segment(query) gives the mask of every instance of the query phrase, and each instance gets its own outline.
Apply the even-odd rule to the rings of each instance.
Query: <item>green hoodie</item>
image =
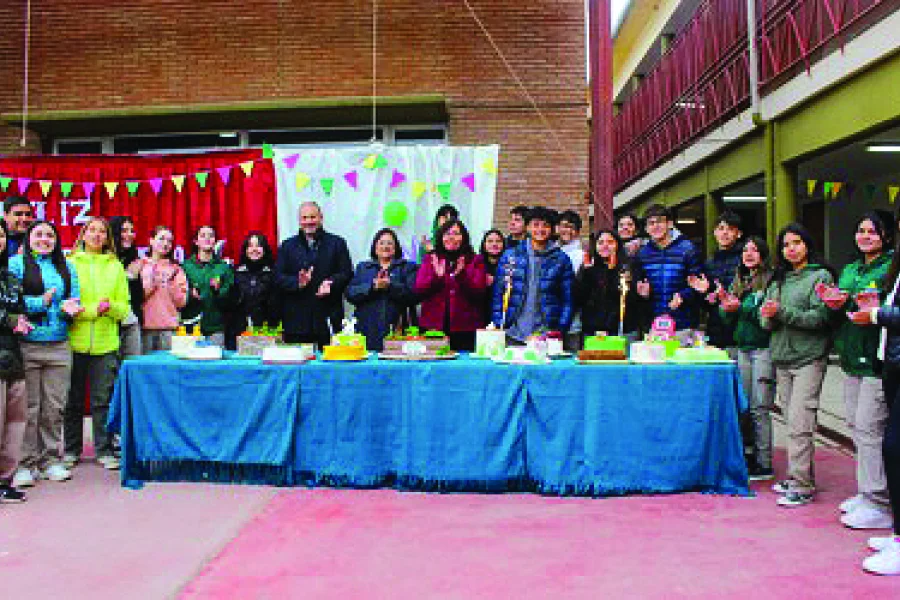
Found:
[[[759,309],[762,304],[765,293],[760,291],[747,290],[741,299],[741,304],[737,312],[727,313],[720,309],[720,313],[726,323],[735,325],[734,340],[739,350],[758,350],[768,348],[770,344],[770,332],[761,326]]]
[[[213,258],[210,262],[202,263],[193,255],[182,265],[188,280],[189,288],[188,302],[182,312],[182,320],[190,320],[202,314],[200,324],[202,334],[207,336],[224,331],[224,313],[234,281],[233,271],[229,264],[218,258]],[[220,286],[218,291],[212,289],[209,282],[216,277],[220,278]],[[193,294],[194,290],[199,291],[200,299],[195,298]]]
[[[776,300],[779,304],[778,314],[772,318],[760,317],[761,325],[772,332],[770,347],[773,364],[778,367],[796,369],[826,357],[830,347],[831,333],[829,325],[831,316],[829,310],[815,292],[815,286],[820,282],[830,285],[834,282],[832,275],[822,266],[810,264],[798,271],[787,272],[783,283],[772,282],[766,290],[766,300]]]
[[[856,326],[847,319],[846,313],[859,310],[855,300],[858,293],[870,287],[873,282],[879,290],[881,299],[884,299],[883,283],[892,259],[892,253],[884,253],[868,265],[861,259],[846,266],[839,277],[839,288],[851,296],[841,309],[834,311],[840,325],[835,340],[835,347],[839,355],[841,367],[849,376],[875,377],[876,373],[874,369],[880,337],[880,328]]]

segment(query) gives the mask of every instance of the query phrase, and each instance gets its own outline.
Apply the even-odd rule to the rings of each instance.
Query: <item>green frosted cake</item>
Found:
[[[628,344],[626,337],[612,336],[586,336],[584,343],[584,350],[593,351],[617,351],[626,352]]]

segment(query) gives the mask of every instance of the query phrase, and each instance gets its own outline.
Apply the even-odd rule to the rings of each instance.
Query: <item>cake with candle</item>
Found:
[[[385,338],[381,357],[404,357],[420,359],[439,358],[455,355],[449,347],[449,338],[442,331],[426,331],[422,333],[418,327],[410,327],[400,332],[393,332]]]
[[[178,327],[175,333],[172,337],[171,344],[171,354],[178,356],[186,356],[188,352],[196,346],[203,338],[200,331],[199,325],[194,325],[190,333],[185,325]]]
[[[260,327],[250,327],[237,338],[237,353],[242,356],[262,356],[264,349],[277,346],[281,339],[281,328],[273,329],[267,326]]]
[[[585,337],[583,350],[578,352],[578,361],[603,361],[610,360],[621,361],[627,359],[628,343],[626,337],[606,335],[606,332],[599,332],[595,335]]]
[[[322,359],[328,361],[359,361],[367,358],[366,343],[364,336],[355,332],[355,328],[356,319],[352,318],[343,320],[343,328],[341,332],[331,336],[331,344],[324,347],[323,352]]]
[[[506,331],[497,327],[491,322],[487,327],[476,331],[475,348],[475,352],[473,356],[479,358],[493,358],[501,356],[506,347]]]

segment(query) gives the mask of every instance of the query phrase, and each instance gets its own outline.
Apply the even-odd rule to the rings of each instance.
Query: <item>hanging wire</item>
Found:
[[[29,97],[30,45],[31,15],[31,0],[27,0],[26,5],[25,39],[24,44],[24,78],[23,99],[22,122],[22,134],[20,142],[21,147],[25,147],[27,143],[27,132]]]
[[[378,0],[373,0],[372,29],[372,135],[371,144],[377,142],[377,36],[378,14]]]

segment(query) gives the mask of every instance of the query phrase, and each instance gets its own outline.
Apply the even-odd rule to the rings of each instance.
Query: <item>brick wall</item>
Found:
[[[367,96],[371,91],[371,1],[205,0],[201,2],[176,0],[46,0],[35,4],[32,25],[30,105],[32,111],[89,110],[341,96]],[[576,206],[587,184],[587,144],[584,19],[583,0],[539,0],[530,4],[508,0],[472,0],[472,4],[558,133],[563,150],[525,100],[460,0],[379,0],[379,95],[445,94],[448,103],[451,142],[459,144],[501,143],[501,176],[497,210],[498,222],[504,224],[509,205],[542,202],[562,208]],[[5,73],[5,85],[0,87],[0,113],[21,111],[24,8],[17,3],[0,3],[0,19],[6,30],[0,38],[0,72]],[[0,125],[0,152],[18,152],[19,130]]]

